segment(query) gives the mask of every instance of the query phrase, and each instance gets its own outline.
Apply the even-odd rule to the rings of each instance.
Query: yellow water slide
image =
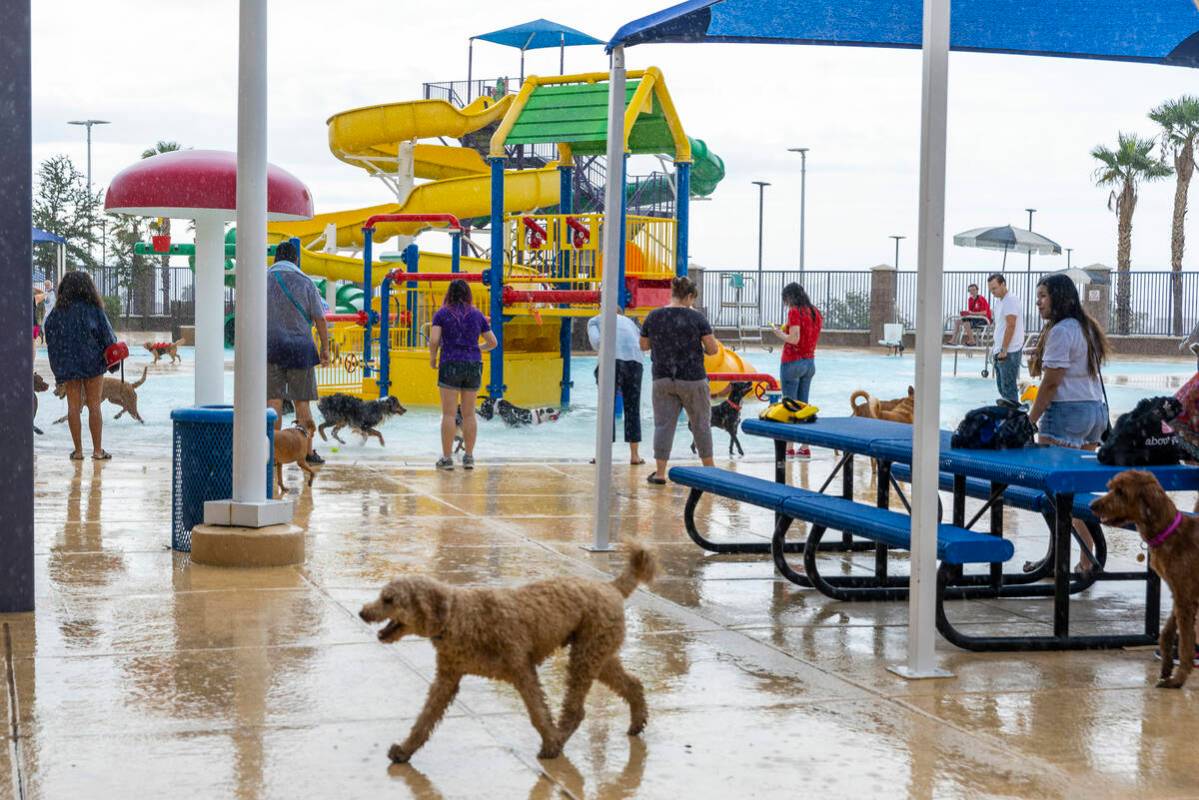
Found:
[[[323,244],[327,225],[336,226],[337,247],[354,248],[363,246],[362,225],[370,216],[384,214],[452,213],[462,219],[486,217],[491,213],[491,179],[488,165],[477,151],[462,147],[416,143],[412,155],[414,177],[432,181],[414,187],[403,204],[393,203],[317,215],[308,221],[269,223],[268,234],[273,241],[297,236],[305,249],[301,262],[304,271],[315,276],[361,283],[364,269],[361,258],[325,253],[313,243]],[[439,137],[461,137],[495,122],[507,111],[513,96],[508,96],[497,102],[485,96],[460,109],[442,100],[423,100],[370,106],[337,113],[328,119],[329,149],[341,161],[371,171],[396,173],[402,143]],[[518,213],[559,203],[559,175],[555,168],[507,172],[505,178],[504,213]],[[374,242],[379,243],[400,235],[415,235],[428,227],[425,223],[381,223],[375,227]],[[449,272],[449,255],[421,253],[422,271]],[[463,271],[479,271],[490,265],[484,260],[463,257],[461,263]],[[373,262],[373,282],[377,284],[393,265]]]

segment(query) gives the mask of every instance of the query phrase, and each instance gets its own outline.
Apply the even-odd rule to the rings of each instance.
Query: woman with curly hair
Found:
[[[93,448],[92,459],[105,460],[112,457],[102,447],[102,419],[100,411],[104,374],[106,370],[105,349],[117,341],[103,308],[102,300],[89,275],[81,271],[71,271],[63,277],[58,287],[56,303],[43,324],[51,370],[57,383],[65,385],[68,405],[68,423],[74,447],[70,459],[82,461],[81,418],[82,408],[86,405],[89,415],[89,430]]]

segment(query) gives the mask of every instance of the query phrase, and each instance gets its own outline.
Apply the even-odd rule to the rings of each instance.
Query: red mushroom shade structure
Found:
[[[107,211],[147,217],[163,217],[195,220],[195,327],[196,337],[195,404],[200,405],[223,403],[224,224],[236,219],[237,158],[234,152],[209,150],[185,150],[161,154],[130,165],[115,177],[106,192],[105,207]],[[268,164],[267,215],[269,220],[299,220],[313,217],[312,197],[304,183],[287,171]]]

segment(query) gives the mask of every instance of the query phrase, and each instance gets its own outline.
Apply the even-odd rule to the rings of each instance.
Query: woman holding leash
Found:
[[[781,359],[781,388],[783,396],[808,404],[811,382],[816,370],[814,357],[823,322],[821,313],[811,302],[803,287],[799,283],[791,282],[782,289],[782,299],[787,311],[787,321],[785,327],[771,329],[772,333],[784,343]],[[788,447],[787,455],[806,460],[811,458],[810,449],[805,445],[798,448]]]
[[[1036,287],[1036,305],[1045,325],[1029,363],[1029,374],[1042,379],[1029,418],[1039,428],[1038,443],[1092,451],[1097,449],[1109,423],[1109,412],[1101,376],[1101,367],[1109,352],[1108,343],[1099,325],[1082,307],[1076,287],[1070,278],[1061,274],[1044,276]],[[1094,553],[1094,543],[1090,533],[1080,520],[1074,519],[1074,527],[1079,537]],[[1099,566],[1084,552],[1075,570],[1086,576]]]
[[[433,316],[429,338],[430,366],[437,370],[442,415],[440,432],[443,453],[436,463],[436,469],[452,471],[455,466],[452,457],[457,415],[460,409],[465,450],[462,460],[463,469],[470,470],[475,466],[473,453],[477,437],[476,401],[482,379],[482,353],[496,348],[497,340],[486,317],[472,304],[471,288],[463,279],[455,279],[449,285],[442,306]]]
[[[714,466],[709,385],[703,356],[717,354],[719,347],[707,318],[692,307],[698,296],[698,287],[687,277],[675,277],[672,282],[671,302],[668,306],[656,309],[647,316],[641,330],[640,348],[652,354],[652,399],[654,414],[654,454],[657,469],[646,478],[651,485],[666,484],[666,471],[681,410],[686,410],[698,455],[705,466]]]
[[[68,423],[74,447],[70,459],[82,461],[81,420],[82,407],[86,405],[89,415],[89,430],[93,448],[92,459],[105,460],[112,458],[102,447],[102,417],[100,412],[104,374],[107,369],[105,350],[117,341],[103,309],[102,301],[89,275],[81,271],[72,271],[65,275],[59,285],[56,304],[43,323],[50,366],[57,384],[65,384],[68,407]]]

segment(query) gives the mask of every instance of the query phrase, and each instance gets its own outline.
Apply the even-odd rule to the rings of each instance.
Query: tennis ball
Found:
[[[339,447],[334,446],[334,447],[331,448],[331,452],[335,453],[339,452]]]

